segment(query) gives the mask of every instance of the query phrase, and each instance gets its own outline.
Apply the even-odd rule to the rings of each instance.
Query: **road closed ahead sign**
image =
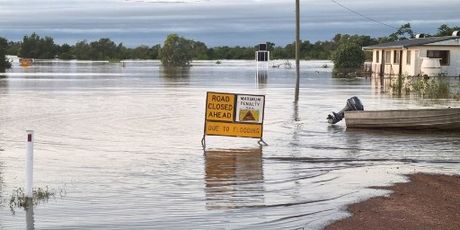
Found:
[[[238,137],[257,138],[262,138],[263,132],[263,124],[265,100],[265,96],[260,95],[233,94],[229,93],[208,92],[207,95],[206,106],[205,129],[205,135]]]
[[[231,94],[219,93],[208,93],[207,95],[206,118],[206,120],[218,121],[222,121],[233,122],[234,118],[235,95]]]

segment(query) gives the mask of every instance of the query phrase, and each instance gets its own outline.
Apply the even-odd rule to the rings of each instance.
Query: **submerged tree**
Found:
[[[6,59],[6,55],[8,46],[8,43],[6,39],[0,37],[0,72],[4,72],[7,69],[11,67],[11,63]]]
[[[340,45],[334,53],[332,57],[332,59],[334,63],[334,67],[338,69],[353,68],[358,68],[362,67],[363,63],[364,63],[365,57],[364,53],[359,45],[354,43],[348,42],[350,43],[344,43]]]
[[[160,57],[162,64],[166,67],[184,67],[189,66],[193,56],[191,41],[179,36],[176,34],[170,34],[166,39],[163,46],[160,50]]]

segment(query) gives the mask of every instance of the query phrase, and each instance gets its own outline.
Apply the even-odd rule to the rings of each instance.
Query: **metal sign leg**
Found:
[[[261,138],[258,142],[259,145],[262,146],[268,146],[268,144]]]
[[[206,142],[205,137],[207,136],[204,135],[201,141],[202,146],[205,151],[206,148]]]

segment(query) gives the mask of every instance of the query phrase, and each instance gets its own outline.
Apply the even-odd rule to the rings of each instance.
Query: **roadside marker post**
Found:
[[[26,163],[26,183],[25,194],[27,198],[33,198],[33,143],[34,139],[33,134],[33,130],[28,130],[26,131],[27,135],[27,142]]]

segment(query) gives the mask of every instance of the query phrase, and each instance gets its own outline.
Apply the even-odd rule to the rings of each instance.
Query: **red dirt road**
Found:
[[[327,230],[340,229],[340,230],[375,229],[449,229],[456,230],[460,229],[460,176],[416,174],[409,176],[411,182],[397,184],[393,186],[384,188],[394,191],[389,197],[377,197],[349,206],[348,211],[352,213],[351,217],[336,222],[326,227]]]

